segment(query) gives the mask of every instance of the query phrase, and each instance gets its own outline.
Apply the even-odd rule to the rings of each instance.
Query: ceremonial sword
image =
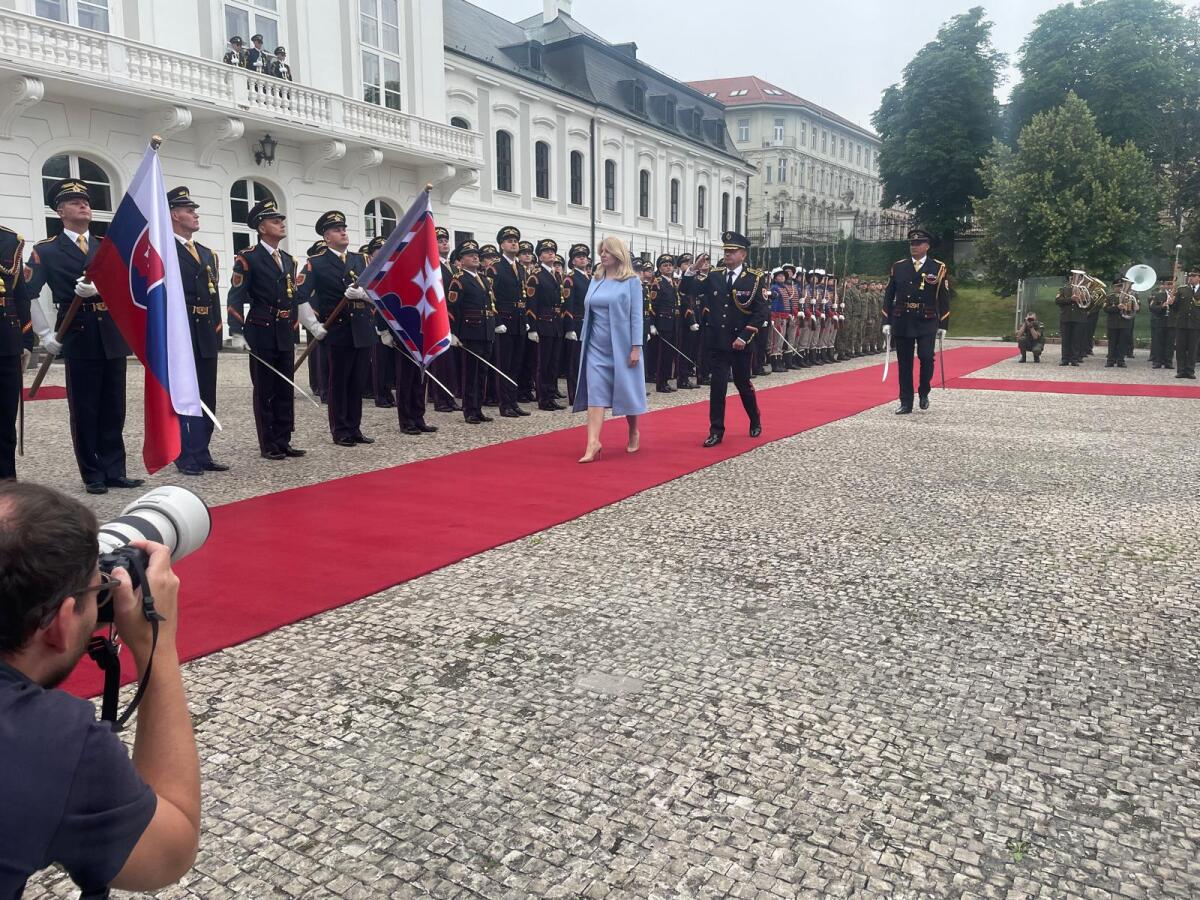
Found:
[[[460,341],[456,346],[478,359],[515,387],[519,387],[515,381],[485,358],[471,350]]]
[[[291,386],[311,402],[320,410],[321,406],[309,393],[304,390],[294,381],[247,348],[246,352],[250,357],[275,374]]]
[[[652,336],[665,343],[681,357],[695,368],[698,369],[697,364],[692,360],[677,347],[664,337],[662,335],[660,331]]]
[[[891,349],[891,335],[889,333],[885,335],[885,363],[881,380],[882,382],[886,382],[888,374],[890,361]]]

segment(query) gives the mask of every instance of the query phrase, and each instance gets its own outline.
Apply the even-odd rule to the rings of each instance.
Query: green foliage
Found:
[[[753,247],[750,254],[750,265],[769,270],[788,262],[807,268],[825,268],[828,272],[835,261],[837,277],[849,273],[877,277],[888,277],[892,263],[908,256],[908,243],[902,240],[874,242],[855,239],[841,239],[834,245],[805,246],[793,245],[766,248]],[[933,246],[932,255],[946,263],[953,273],[953,245],[947,241]]]
[[[980,6],[943,24],[935,40],[925,45],[905,67],[902,84],[887,88],[872,121],[882,140],[878,159],[886,206],[896,202],[910,206],[921,224],[944,236],[951,235],[971,209],[971,198],[983,194],[978,168],[1000,128],[999,107],[994,92],[1004,57],[991,46],[991,23]]]
[[[1156,247],[1156,222],[1161,204],[1153,169],[1143,153],[1130,142],[1118,147],[1101,135],[1086,103],[1072,93],[1061,106],[1036,116],[1020,134],[1015,151],[997,141],[981,170],[985,196],[975,201],[975,222],[984,231],[976,246],[984,270],[1004,289],[1011,290],[1019,278],[1034,275],[1065,274],[1070,268],[1083,268],[1098,277],[1110,278]]]
[[[1014,317],[1016,306],[1016,296],[1011,294],[1004,296],[999,295],[991,285],[960,284],[954,286],[951,302],[951,334],[956,337],[980,337],[996,339],[1012,334],[1014,327]]]

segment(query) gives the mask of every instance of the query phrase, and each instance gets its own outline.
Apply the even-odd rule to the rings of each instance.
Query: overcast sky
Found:
[[[933,38],[942,22],[979,4],[980,0],[935,0],[922,4],[880,0],[699,0],[573,0],[572,17],[613,43],[635,41],[641,60],[682,81],[755,74],[867,127],[883,90],[900,79],[903,68],[919,48]],[[983,3],[993,24],[993,44],[1013,61],[1037,15],[1060,4],[1061,0],[994,0]],[[514,22],[542,11],[541,0],[471,0],[476,4]],[[822,64],[819,69],[805,56],[798,59],[797,44],[808,51],[816,39],[822,47]],[[1016,73],[1011,69],[999,95],[1006,100]]]

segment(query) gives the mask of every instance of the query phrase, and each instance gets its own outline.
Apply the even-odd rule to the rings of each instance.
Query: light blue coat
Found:
[[[612,347],[596,347],[596,352],[612,354],[614,375],[612,412],[614,416],[644,414],[647,410],[645,387],[644,362],[640,354],[637,366],[629,367],[628,360],[633,347],[641,347],[643,336],[643,291],[641,281],[635,276],[621,282],[614,282],[621,289],[610,306],[610,316]],[[589,405],[586,378],[592,320],[592,298],[599,285],[606,284],[605,280],[592,279],[585,300],[585,312],[577,387],[573,412],[585,411]]]

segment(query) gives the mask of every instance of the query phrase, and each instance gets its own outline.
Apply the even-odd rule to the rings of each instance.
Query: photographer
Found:
[[[1044,335],[1045,330],[1035,313],[1029,312],[1026,317],[1023,324],[1018,328],[1016,335],[1021,355],[1019,362],[1023,363],[1027,362],[1027,354],[1032,353],[1034,362],[1038,364],[1045,345]]]
[[[200,809],[198,760],[176,652],[178,579],[171,569],[168,549],[156,543],[136,542],[150,557],[145,576],[161,616],[151,678],[141,701],[132,762],[109,722],[97,721],[93,704],[53,689],[69,675],[86,651],[100,608],[111,602],[116,631],[143,675],[151,657],[152,631],[124,569],[103,575],[98,568],[98,524],[92,512],[76,501],[41,485],[0,482],[0,756],[6,763],[0,770],[0,897],[20,897],[27,879],[37,870],[58,863],[88,897],[104,897],[108,886],[129,890],[155,890],[177,881],[190,869],[198,849]]]

